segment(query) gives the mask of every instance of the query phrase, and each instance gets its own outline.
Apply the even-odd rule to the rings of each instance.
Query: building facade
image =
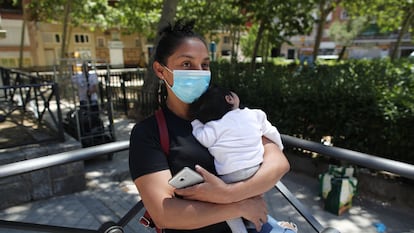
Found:
[[[1,29],[6,32],[4,37],[0,41],[0,66],[13,68],[19,66],[19,60],[22,54],[22,67],[49,67],[58,64],[61,56],[63,38],[62,36],[63,28],[61,24],[56,24],[41,22],[30,22],[24,23],[22,11],[18,9],[5,9],[0,9],[1,21]],[[103,62],[108,64],[112,67],[134,67],[145,66],[148,61],[148,48],[153,45],[146,45],[146,38],[142,37],[139,33],[125,34],[119,29],[112,29],[104,31],[89,31],[80,27],[68,27],[67,52],[64,57],[71,58],[91,59]]]
[[[380,58],[389,56],[397,41],[398,32],[382,33],[375,23],[373,23],[354,39],[352,45],[347,47],[346,58]],[[336,58],[339,52],[342,48],[342,45],[337,43],[330,38],[328,33],[329,29],[334,22],[345,22],[349,19],[346,10],[340,7],[338,7],[328,15],[324,29],[319,51],[318,53],[321,58],[329,59]],[[317,24],[310,35],[293,36],[290,41],[292,45],[286,43],[281,46],[281,54],[288,59],[298,59],[302,51],[313,51],[316,35]],[[410,53],[414,51],[414,45],[411,40],[411,37],[408,32],[402,39],[401,44],[397,53],[397,57],[407,57]]]

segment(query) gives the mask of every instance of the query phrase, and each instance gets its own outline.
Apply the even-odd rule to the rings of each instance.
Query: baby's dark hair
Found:
[[[193,31],[193,29],[195,22],[194,20],[188,21],[182,19],[178,20],[173,26],[171,23],[165,27],[159,32],[160,36],[157,47],[155,49],[154,60],[159,62],[164,65],[166,65],[168,57],[174,53],[178,46],[180,46],[185,39],[192,38],[197,38],[201,40],[207,47],[207,43],[205,41],[202,36]]]
[[[225,114],[233,109],[233,105],[228,103],[226,100],[226,95],[232,95],[231,91],[216,85],[211,85],[208,89],[203,95],[190,105],[190,113],[192,118],[200,120],[204,124],[210,121],[221,119]]]

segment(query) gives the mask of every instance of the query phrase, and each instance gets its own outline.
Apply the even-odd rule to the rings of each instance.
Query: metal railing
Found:
[[[286,135],[282,135],[282,139],[287,148],[300,148],[329,156],[333,158],[350,162],[354,164],[378,170],[388,171],[410,179],[414,179],[414,165],[404,163],[374,156],[350,150],[321,144],[293,137]],[[50,167],[93,158],[105,154],[123,151],[129,149],[129,141],[119,141],[77,150],[61,153],[0,166],[0,179],[38,170]],[[95,230],[76,228],[47,225],[31,223],[0,220],[0,228],[15,229],[20,229],[28,231],[42,231],[55,233],[58,232],[92,232],[115,233],[122,233],[124,228],[139,212],[144,207],[141,201],[134,206],[117,222],[107,222],[101,225],[99,229]],[[289,202],[306,220],[317,233],[335,233],[339,232],[336,228],[325,228],[316,220],[307,207],[302,204],[289,190],[282,182],[278,182],[275,186]]]
[[[0,86],[0,114],[4,115],[4,117],[11,116],[15,111],[20,111],[21,121],[17,121],[18,118],[10,118],[17,124],[24,125],[23,117],[27,115],[30,115],[29,119],[34,119],[37,123],[38,126],[47,125],[54,129],[53,135],[51,135],[42,141],[56,141],[56,139],[64,142],[64,136],[62,124],[62,117],[60,109],[60,98],[58,85],[53,82],[45,82],[37,78],[37,77],[24,72],[2,68],[0,66],[0,75],[2,80],[3,86]],[[56,107],[56,109],[52,109],[51,107]]]
[[[122,112],[126,115],[130,109],[132,109],[136,103],[140,101],[140,99],[144,98],[141,89],[144,82],[144,78],[146,73],[146,69],[140,68],[109,69],[101,65],[94,71],[97,73],[99,81],[99,97],[101,103],[111,101],[115,110]],[[66,67],[66,69],[59,75],[58,71],[51,71],[33,72],[31,73],[37,77],[37,80],[44,80],[55,81],[62,85],[69,80],[72,75],[73,77],[73,71]],[[67,66],[71,67],[76,60],[67,60]],[[62,99],[67,98],[75,98],[69,95],[62,94]],[[62,78],[56,78],[60,75],[62,76]]]
[[[325,155],[338,160],[345,161],[349,162],[356,165],[381,171],[386,171],[414,180],[414,165],[384,158],[379,157],[347,149],[332,146],[328,146],[318,143],[301,139],[287,135],[282,135],[283,144],[287,147],[295,147]]]
[[[134,68],[112,69],[106,68],[102,64],[95,70],[99,80],[99,97],[101,103],[108,102],[112,102],[114,110],[118,112],[123,112],[123,114],[127,115],[129,111],[134,109],[136,103],[140,103],[140,108],[150,108],[150,113],[154,109],[146,106],[146,103],[150,103],[151,95],[142,90],[142,86],[147,72],[145,68]],[[31,72],[29,73],[0,67],[0,75],[4,86],[34,83],[46,83],[57,82],[61,86],[68,85],[70,78],[57,78],[56,76],[61,75],[63,77],[71,77],[73,71],[68,71],[68,67],[60,74],[56,70]],[[75,98],[68,94],[62,89],[61,99],[70,98]],[[78,60],[71,59],[67,59],[67,65],[70,66]],[[55,69],[57,67],[50,67]]]

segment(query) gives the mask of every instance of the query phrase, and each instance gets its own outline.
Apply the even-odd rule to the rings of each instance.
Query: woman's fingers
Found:
[[[264,200],[261,196],[257,196],[257,197],[246,199],[247,200],[241,202],[241,207],[243,211],[244,215],[241,217],[243,217],[251,222],[255,225],[257,231],[260,231],[262,227],[263,223],[267,223],[267,206],[265,201]]]
[[[196,200],[214,203],[226,203],[226,195],[224,195],[227,190],[227,185],[220,179],[200,166],[196,164],[196,171],[202,175],[204,179],[203,183],[189,187],[181,189],[176,189],[175,192],[177,194],[184,197],[186,199]]]

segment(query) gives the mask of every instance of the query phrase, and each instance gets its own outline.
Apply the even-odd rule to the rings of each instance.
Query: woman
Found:
[[[166,85],[167,96],[162,107],[168,127],[170,146],[170,152],[167,156],[162,152],[156,119],[152,116],[137,124],[131,132],[130,145],[130,172],[146,208],[157,226],[167,232],[215,232],[231,232],[225,220],[242,217],[253,223],[259,231],[263,222],[268,222],[266,204],[261,195],[273,187],[276,182],[289,170],[289,164],[281,150],[267,139],[263,139],[265,150],[263,163],[258,171],[251,179],[231,184],[226,184],[217,177],[215,172],[213,158],[203,146],[193,137],[189,109],[189,104],[201,95],[206,90],[210,80],[209,69],[209,55],[206,43],[201,37],[192,31],[193,23],[185,24],[178,23],[167,27],[161,32],[161,38],[156,48],[153,65],[154,74]],[[168,184],[168,180],[185,166],[196,169],[204,178],[204,183],[183,189],[175,189]],[[198,71],[195,76],[185,71]],[[283,230],[271,232],[283,232]]]

